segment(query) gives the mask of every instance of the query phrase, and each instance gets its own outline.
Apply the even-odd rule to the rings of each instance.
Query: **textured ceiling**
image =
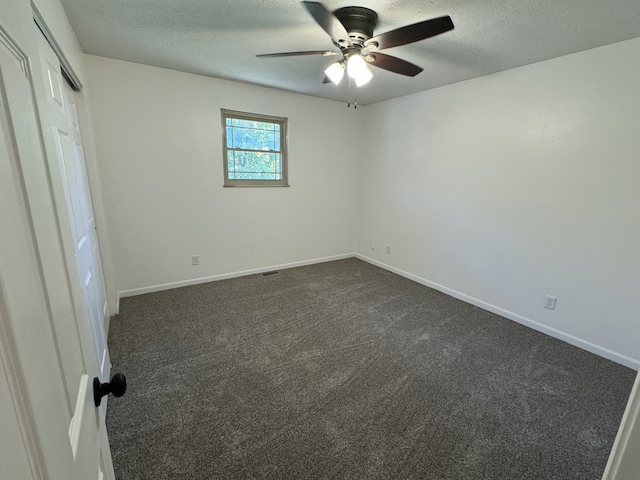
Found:
[[[345,102],[349,94],[346,81],[338,86],[322,83],[323,69],[337,57],[307,56],[257,59],[254,54],[292,51],[333,49],[330,38],[314,21],[300,2],[288,0],[61,0],[84,52],[96,55],[276,88]],[[437,16],[450,15],[455,25],[454,30],[424,41],[384,51],[425,68],[423,72],[412,79],[373,67],[374,79],[358,91],[358,103],[369,104],[492,73],[640,36],[640,0],[398,0],[394,1],[368,0],[346,1],[328,0],[322,3],[331,11],[344,6],[367,6],[380,15],[376,34]]]

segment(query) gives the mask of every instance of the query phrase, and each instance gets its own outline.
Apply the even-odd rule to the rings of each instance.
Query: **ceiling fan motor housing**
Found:
[[[377,24],[378,16],[376,12],[365,7],[359,7],[354,6],[350,7],[345,7],[335,10],[333,13],[344,26],[350,36],[352,43],[362,47],[365,41],[374,36],[373,32]]]

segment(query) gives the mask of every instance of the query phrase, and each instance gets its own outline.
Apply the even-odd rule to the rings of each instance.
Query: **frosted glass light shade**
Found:
[[[325,69],[325,73],[330,80],[336,85],[338,85],[342,79],[344,75],[344,66],[339,63],[340,62],[335,62]]]
[[[372,78],[372,74],[368,68],[365,61],[362,56],[358,54],[355,54],[350,56],[347,62],[347,72],[349,76],[355,80],[357,86],[359,87],[369,82]]]

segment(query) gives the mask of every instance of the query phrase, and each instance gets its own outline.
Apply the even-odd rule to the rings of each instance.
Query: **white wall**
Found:
[[[361,166],[363,173],[356,251],[359,255],[387,265],[458,296],[630,366],[638,367],[640,330],[638,297],[640,289],[640,156],[640,39],[636,39],[381,103],[367,108],[364,124],[365,131],[373,131]],[[542,308],[546,294],[558,297],[555,311]],[[383,252],[386,245],[393,247],[391,255]]]
[[[360,128],[361,110],[347,109],[345,104],[227,81],[87,55],[85,61],[91,91],[89,99],[100,168],[102,198],[109,224],[110,244],[117,288],[124,295],[152,290],[164,285],[187,284],[201,279],[343,255],[352,254],[356,201],[355,139]],[[289,188],[223,188],[221,108],[284,116],[289,118]],[[200,266],[192,266],[190,257],[195,254],[200,255]]]

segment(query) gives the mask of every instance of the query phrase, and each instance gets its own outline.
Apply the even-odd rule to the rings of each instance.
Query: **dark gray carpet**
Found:
[[[600,479],[636,372],[353,258],[287,270],[272,276],[256,275],[123,299],[120,314],[112,320],[109,341],[114,372],[126,372],[129,387],[125,397],[109,399],[107,421],[117,479],[453,479],[457,480]]]

